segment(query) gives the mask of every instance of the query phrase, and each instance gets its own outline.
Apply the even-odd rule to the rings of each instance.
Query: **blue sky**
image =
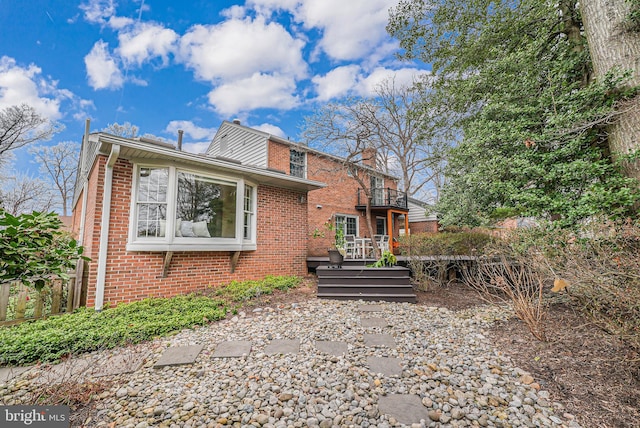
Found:
[[[46,144],[64,141],[81,141],[85,119],[90,118],[92,131],[100,130],[112,123],[130,122],[146,132],[175,142],[178,128],[185,131],[185,150],[203,152],[222,120],[240,119],[243,124],[297,141],[304,116],[309,115],[320,105],[348,96],[368,96],[384,78],[395,76],[396,83],[409,83],[415,75],[426,71],[424,65],[396,61],[394,55],[399,46],[385,31],[389,10],[398,0],[262,0],[232,1],[88,0],[78,1],[32,0],[0,0],[0,109],[25,102],[33,106],[42,115],[58,121],[66,127]],[[16,153],[16,168],[37,174],[37,166],[30,162],[25,149]]]

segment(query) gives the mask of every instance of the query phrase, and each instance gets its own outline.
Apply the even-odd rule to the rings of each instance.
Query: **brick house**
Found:
[[[343,228],[345,234],[360,236],[369,236],[369,230],[366,223],[365,209],[366,205],[365,196],[352,176],[356,169],[365,176],[365,181],[372,189],[372,201],[371,205],[373,234],[388,235],[392,238],[399,236],[399,230],[408,227],[408,205],[406,195],[397,190],[398,181],[396,177],[381,172],[374,167],[375,161],[372,156],[357,165],[345,164],[345,159],[313,149],[303,144],[297,143],[242,125],[237,120],[232,122],[225,121],[220,126],[207,151],[207,155],[220,157],[250,164],[286,175],[302,178],[327,184],[326,186],[309,192],[307,202],[308,209],[306,229],[309,236],[313,236],[315,230],[323,231],[327,222]],[[328,236],[324,238],[310,238],[308,244],[308,256],[325,256],[332,240]],[[291,223],[292,228],[305,228],[304,224]]]
[[[130,139],[99,133],[85,134],[74,196],[72,228],[91,260],[80,268],[82,293],[77,293],[76,305],[83,304],[100,309],[105,305],[138,300],[148,297],[168,297],[200,290],[235,280],[259,279],[267,275],[306,275],[308,256],[326,256],[330,241],[328,237],[315,239],[311,237],[315,229],[322,230],[327,222],[343,227],[344,233],[367,236],[364,197],[352,175],[356,167],[359,174],[365,174],[372,188],[372,229],[375,234],[386,234],[396,237],[409,226],[407,197],[397,190],[397,179],[378,171],[370,165],[347,166],[342,159],[234,122],[224,121],[204,156],[181,151],[170,144],[142,138]]]

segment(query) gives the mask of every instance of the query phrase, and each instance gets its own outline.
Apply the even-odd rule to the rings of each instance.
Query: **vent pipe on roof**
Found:
[[[233,118],[233,123],[237,125],[240,125],[241,123],[240,119],[236,119],[238,118],[234,119]]]
[[[178,130],[177,151],[182,151],[182,145],[183,135],[184,131],[182,130]]]

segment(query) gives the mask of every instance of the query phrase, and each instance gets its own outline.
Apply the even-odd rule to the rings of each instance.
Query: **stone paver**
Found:
[[[430,421],[427,408],[423,405],[420,396],[409,394],[389,394],[385,396],[380,396],[378,404],[380,412],[388,415],[394,418],[399,422],[407,425],[415,423],[419,423],[423,419],[428,422]]]
[[[364,334],[364,341],[366,346],[372,347],[381,346],[385,346],[391,348],[395,348],[396,344],[394,339],[392,335],[388,334]]]
[[[218,344],[212,356],[214,358],[236,357],[234,358],[242,357],[250,353],[252,344],[251,341],[225,341]]]
[[[298,354],[300,346],[300,341],[297,339],[292,340],[286,339],[278,339],[273,341],[266,346],[264,351],[266,355],[283,354]]]
[[[367,359],[367,365],[372,373],[380,373],[386,376],[400,376],[402,372],[401,360],[397,358],[385,357],[378,357],[369,356]]]
[[[0,369],[0,383],[4,383],[16,377],[29,370],[31,367],[4,367]]]
[[[117,375],[135,372],[141,367],[147,355],[138,353],[126,353],[114,355],[106,359],[99,365],[92,367],[91,374],[95,377]]]
[[[383,318],[377,317],[372,317],[370,318],[361,318],[360,323],[361,321],[361,326],[366,328],[375,327],[385,327],[389,326],[389,324],[387,320]]]
[[[172,347],[167,348],[154,366],[156,368],[160,367],[177,365],[190,364],[194,363],[198,355],[205,346],[201,343],[200,345],[196,345]]]
[[[362,305],[358,305],[358,310],[362,312],[381,312],[383,311],[383,307],[382,305],[370,304],[360,304]]]
[[[346,342],[334,341],[316,341],[315,345],[317,349],[321,352],[332,355],[337,356],[342,356],[346,354],[348,350],[348,345]]]

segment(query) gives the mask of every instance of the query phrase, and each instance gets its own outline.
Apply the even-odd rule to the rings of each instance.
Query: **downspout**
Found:
[[[81,245],[84,245],[84,236],[86,220],[86,211],[88,195],[87,196],[88,188],[88,174],[86,162],[87,151],[87,147],[89,143],[90,123],[90,119],[87,119],[85,125],[85,130],[82,147],[83,147],[82,155],[80,176],[84,182],[83,185],[83,196],[81,210],[81,215],[78,240]]]
[[[112,193],[113,167],[118,158],[120,151],[120,145],[115,144],[111,146],[111,151],[106,163],[102,208],[100,239],[96,286],[95,309],[98,311],[102,310],[104,301],[104,293],[106,277],[107,253],[108,245],[110,214],[111,199]]]

